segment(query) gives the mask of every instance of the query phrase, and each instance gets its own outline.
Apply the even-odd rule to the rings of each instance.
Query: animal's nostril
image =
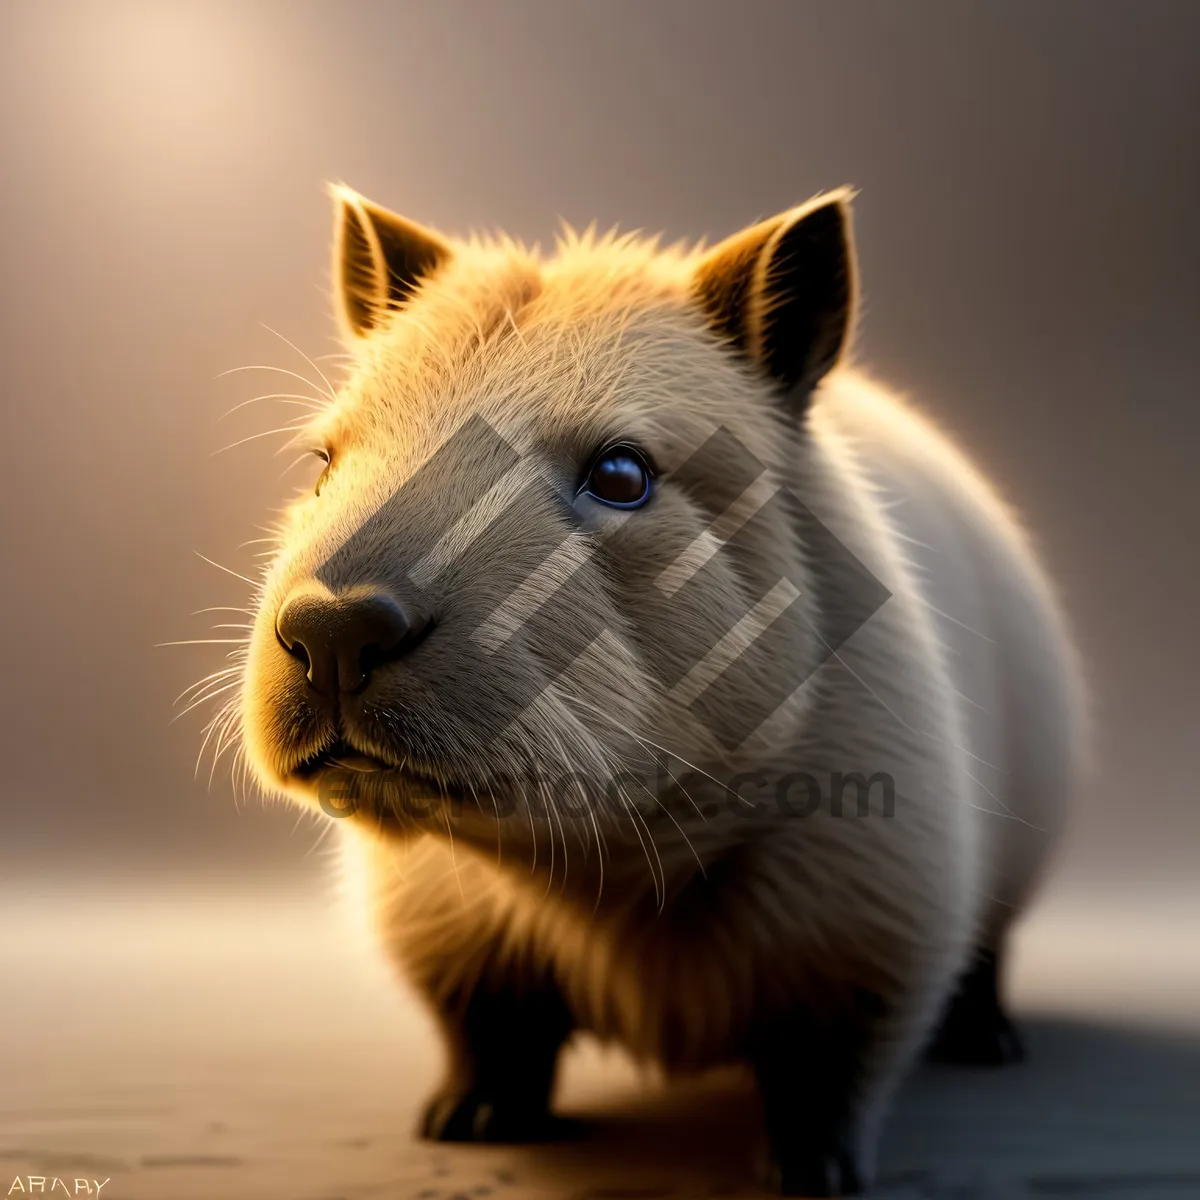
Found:
[[[361,588],[339,595],[306,587],[293,592],[278,610],[275,629],[282,646],[307,666],[307,677],[316,691],[332,699],[339,693],[362,690],[374,669],[409,652],[429,629],[428,621],[413,622],[399,601],[379,588]]]

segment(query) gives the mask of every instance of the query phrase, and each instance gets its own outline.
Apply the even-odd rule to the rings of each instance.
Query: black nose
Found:
[[[293,592],[279,608],[276,620],[277,637],[288,651],[307,663],[307,677],[316,691],[332,700],[340,692],[351,693],[364,689],[374,668],[401,656],[414,646],[425,629],[425,623],[415,624],[397,600],[378,588],[359,588],[336,596],[326,591],[304,587]]]

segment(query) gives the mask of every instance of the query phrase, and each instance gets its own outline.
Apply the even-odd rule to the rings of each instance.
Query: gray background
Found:
[[[166,639],[214,636],[192,609],[244,602],[245,586],[201,562],[193,550],[249,574],[256,546],[237,548],[289,491],[271,437],[213,456],[223,444],[282,423],[297,411],[256,404],[218,423],[231,405],[275,388],[272,375],[218,373],[250,362],[307,370],[264,321],[314,355],[334,350],[327,293],[328,179],[343,180],[383,203],[452,232],[498,227],[545,244],[559,218],[714,237],[843,181],[860,187],[857,220],[867,304],[859,357],[937,416],[996,477],[1034,530],[1074,618],[1096,695],[1099,755],[1094,783],[1081,803],[1063,879],[1145,890],[1195,872],[1200,825],[1191,748],[1195,744],[1200,493],[1192,456],[1199,430],[1196,331],[1200,307],[1200,4],[1151,2],[769,2],[239,3],[9,3],[0,8],[0,379],[4,405],[2,791],[0,866],[5,879],[306,878],[321,870],[312,826],[252,801],[237,812],[227,778],[192,780],[201,720],[169,722],[174,694],[220,664],[221,647],[152,648]]]

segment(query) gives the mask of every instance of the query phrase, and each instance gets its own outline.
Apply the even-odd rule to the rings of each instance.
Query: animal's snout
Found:
[[[307,677],[315,691],[329,699],[336,699],[339,693],[354,693],[366,687],[373,670],[410,652],[429,630],[429,621],[415,619],[390,593],[376,587],[360,587],[338,595],[306,585],[290,593],[278,610],[275,623],[277,636],[287,651],[307,665]]]

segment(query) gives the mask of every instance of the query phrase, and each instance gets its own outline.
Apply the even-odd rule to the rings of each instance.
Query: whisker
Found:
[[[655,892],[656,906],[661,913],[666,903],[666,882],[665,873],[653,834],[623,786],[618,783],[618,796],[625,811],[629,814],[635,834],[640,843],[650,871]],[[602,761],[606,764],[607,770],[612,768],[613,752],[598,747]],[[654,853],[654,861],[650,856],[651,847]],[[641,828],[645,829],[645,840],[642,835]],[[655,871],[655,859],[658,864],[658,872]],[[619,772],[613,777],[619,778]],[[659,882],[661,876],[661,891]]]
[[[311,457],[310,452],[306,451],[291,462],[279,475],[277,479],[281,480],[289,473],[300,463]]]
[[[557,824],[563,852],[563,874],[560,893],[566,888],[569,866],[568,848],[565,833],[554,797],[547,784],[543,782],[538,786],[545,798],[548,812],[551,818],[550,830],[552,854],[550,878],[547,884],[547,896],[553,881],[553,862],[554,828]]]
[[[327,388],[330,399],[336,401],[336,390],[319,366],[310,357],[291,341],[273,328],[263,323],[263,327],[276,336],[297,353],[316,371]]]
[[[207,684],[235,674],[239,672],[239,667],[228,667],[212,673],[184,689],[173,701],[173,705],[178,703],[191,692],[198,688],[201,688]]]
[[[215,644],[225,644],[246,645],[248,638],[225,638],[223,639],[186,639],[154,644],[153,648],[160,648],[172,646]]]
[[[194,778],[198,776],[199,769],[205,752],[218,724],[225,712],[223,708],[208,724],[205,728],[203,740],[196,761],[194,771]]]
[[[303,857],[303,859],[308,859],[322,844],[329,835],[334,826],[332,821],[326,821],[321,823],[321,827],[317,837]]]
[[[664,768],[674,784],[689,802],[699,818],[706,822],[708,818],[704,814],[690,794],[666,764],[664,764]]]
[[[323,412],[327,406],[314,398],[300,394],[292,393],[267,393],[240,402],[221,414],[218,420],[224,420],[235,412],[251,404],[269,400],[277,400],[290,405],[301,406],[314,411]]]
[[[465,902],[465,893],[459,873],[453,833],[448,804],[443,803],[442,808],[445,818],[449,844],[449,853],[461,900]],[[447,799],[443,790],[443,802]]]
[[[294,371],[264,364],[252,364],[229,369],[218,374],[217,379],[236,373],[254,370],[270,371],[288,376],[306,384],[321,395],[312,399],[323,401],[325,396],[320,387],[310,379]]]
[[[489,782],[487,785],[492,804],[496,822],[497,854],[497,858],[496,865],[498,870],[503,864],[502,852],[502,837],[501,820],[499,810],[494,791]],[[475,795],[475,789],[473,784],[470,784],[473,795]]]
[[[197,551],[192,551],[199,557],[206,562],[218,569],[239,579],[257,589],[260,585],[255,581],[215,562]]]
[[[1024,818],[1014,811],[978,778],[969,771],[965,771],[966,775],[971,779],[999,805],[1002,811],[998,812],[979,805],[970,805],[979,811],[991,815],[1004,817],[1015,821],[1043,834],[1048,831],[1044,828],[1036,825]]]
[[[233,668],[222,677],[210,681],[188,698],[188,706],[179,714],[172,720],[177,720],[197,705],[212,699],[235,686],[239,686],[242,682],[240,668]]]
[[[555,843],[553,826],[548,824],[549,844],[549,869],[546,893],[548,896],[555,871]],[[539,793],[543,791],[545,786],[540,780],[538,786]]]
[[[244,745],[239,745],[235,752],[231,770],[231,792],[235,805],[235,810],[240,814],[240,805],[238,795],[239,783],[244,772],[245,764]]]
[[[235,744],[238,736],[236,728],[237,724],[237,713],[234,709],[222,727],[214,755],[207,786],[211,789],[217,766],[221,758],[230,747]]]
[[[665,874],[653,835],[625,790],[623,786],[618,786],[618,793],[633,822],[634,831],[642,845],[652,877],[658,910],[661,912],[665,904],[666,894]],[[639,824],[646,829],[646,836],[657,860],[659,873],[655,874],[654,865],[650,858],[650,852],[639,828]],[[662,877],[662,888],[659,887],[659,877],[660,873]]]
[[[638,785],[662,811],[675,827],[696,860],[702,877],[707,878],[704,865],[699,855],[691,841],[672,813],[649,788],[639,782]]]
[[[172,719],[171,724],[181,719],[199,706],[232,689],[241,686],[240,678],[231,681],[222,686],[209,691],[196,697],[179,713]]]
[[[301,425],[292,427],[295,429],[295,435],[287,441],[274,452],[276,456],[283,453],[292,448],[298,443],[302,435],[306,433],[308,428],[307,423]]]
[[[303,421],[252,434],[237,440],[212,452],[212,457],[223,453],[255,440],[284,433],[300,433],[310,424],[307,419]]]
[[[975,629],[929,602],[923,599],[919,601],[927,608],[937,615],[988,643],[995,645],[995,640],[981,631]]]
[[[604,845],[601,832],[593,809],[589,808],[589,819],[596,838],[597,848],[597,859],[599,878],[596,900],[594,906],[593,912],[598,912],[602,900],[604,883]]]
[[[610,714],[576,696],[568,696],[569,701],[580,705],[590,712],[604,720],[617,729],[645,746],[652,747],[678,760],[688,767],[709,779],[744,803],[749,803],[735,791],[718,779],[681,755],[642,735],[636,733],[618,721]]]
[[[831,653],[831,658],[835,661],[902,727],[917,736],[938,744],[950,746],[990,769],[1007,774],[1002,767],[988,762],[965,747],[950,741],[931,731],[921,731],[904,720],[862,676],[852,668],[840,652],[832,648],[819,631],[813,627],[813,631],[821,642]]]

